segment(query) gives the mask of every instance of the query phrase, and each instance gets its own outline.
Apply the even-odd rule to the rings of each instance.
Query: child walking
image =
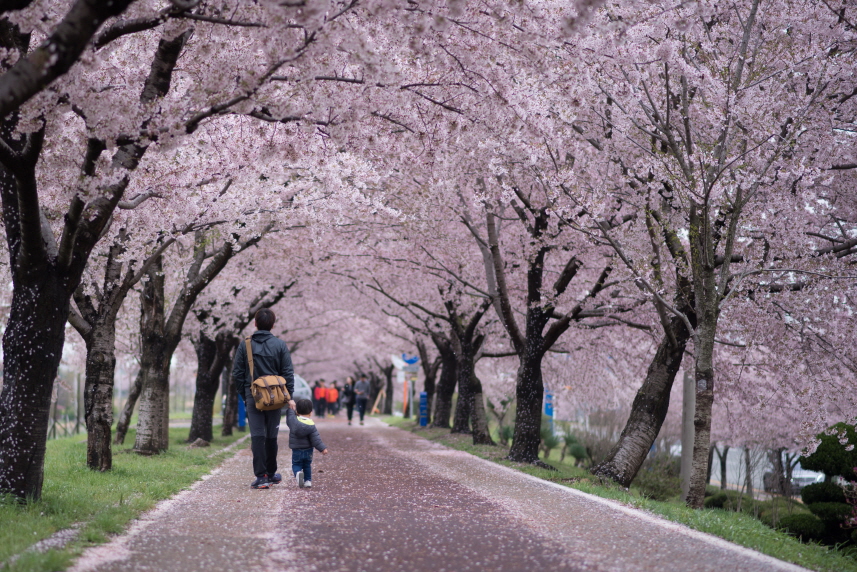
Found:
[[[329,453],[321,438],[313,420],[305,417],[313,412],[313,403],[307,399],[298,399],[293,408],[291,407],[286,410],[287,425],[290,431],[289,440],[289,446],[292,451],[292,469],[298,484],[299,488],[311,488],[311,467],[314,447],[324,455]]]

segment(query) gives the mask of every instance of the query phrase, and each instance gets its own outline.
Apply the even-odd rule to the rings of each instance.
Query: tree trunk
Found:
[[[722,456],[718,451],[719,462],[720,461],[721,490],[727,490],[727,467],[728,452],[730,448],[728,445],[724,445]]]
[[[168,448],[169,402],[169,365],[177,341],[167,339],[165,332],[165,306],[164,285],[165,279],[162,269],[162,260],[158,260],[151,267],[148,273],[148,279],[143,286],[141,296],[141,358],[142,390],[140,398],[137,432],[134,451],[141,454],[155,454]]]
[[[393,376],[394,366],[390,364],[390,366],[382,370],[386,381],[386,393],[383,408],[384,415],[393,415],[393,396],[394,389]]]
[[[671,390],[678,370],[680,366],[690,334],[682,320],[673,317],[670,322],[677,343],[673,344],[668,335],[664,336],[649,366],[646,377],[633,402],[630,415],[617,443],[604,460],[592,469],[593,474],[612,479],[624,487],[630,486],[651,448],[660,431],[668,411]]]
[[[710,485],[712,476],[713,464],[714,451],[715,447],[714,443],[712,443],[709,449],[708,466],[708,471],[706,481],[706,485]]]
[[[538,455],[541,438],[540,432],[544,391],[541,366],[543,353],[530,350],[521,356],[516,381],[516,398],[517,402],[513,442],[507,459],[515,462],[532,463],[540,461]],[[533,348],[531,343],[528,348]]]
[[[92,330],[87,336],[86,376],[84,394],[85,419],[87,431],[87,465],[91,470],[108,471],[112,469],[111,431],[113,419],[113,393],[116,361],[115,354],[115,314],[108,312],[106,316],[92,324]]]
[[[436,401],[432,423],[432,427],[438,427],[446,429],[450,429],[450,420],[452,409],[452,400],[455,390],[457,382],[456,363],[455,355],[448,346],[447,342],[443,348],[435,342],[441,354],[442,361],[439,381],[436,390]]]
[[[4,444],[0,449],[0,491],[8,492],[20,498],[40,499],[44,476],[43,472],[52,390],[61,358],[71,293],[63,288],[55,269],[34,266],[29,269],[19,268],[14,284],[10,314],[3,337],[3,386],[0,395],[0,443]]]
[[[223,368],[221,376],[222,380],[221,386],[224,399],[223,418],[221,436],[232,436],[234,427],[237,425],[238,405],[238,396],[231,370],[231,365],[234,359],[235,341],[230,347],[226,362],[227,365]]]
[[[424,391],[427,397],[427,420],[431,421],[432,417],[432,403],[436,388],[436,381],[438,369],[442,359],[439,355],[434,361],[430,362],[426,344],[421,340],[417,340],[417,346],[420,358],[420,362],[424,373]]]
[[[782,456],[785,449],[780,448],[778,449],[772,449],[768,451],[768,457],[773,469],[773,475],[772,491],[785,496],[788,496],[790,492],[789,481],[786,480],[786,470]]]
[[[749,448],[746,444],[744,449],[745,471],[745,482],[747,493],[753,499],[754,489],[752,479],[752,464],[751,453]]]
[[[714,396],[714,384],[713,353],[715,325],[711,319],[701,320],[698,328],[700,343],[695,347],[696,357],[695,377],[696,383],[696,408],[694,418],[694,448],[690,490],[686,504],[692,508],[703,508],[706,476],[708,472],[708,455],[710,444],[711,425]]]
[[[134,382],[129,389],[128,397],[117,422],[116,436],[114,440],[115,444],[123,444],[125,439],[136,404],[142,391],[143,383],[143,371],[141,368],[138,372]]]
[[[706,205],[691,204],[689,229],[696,317],[698,321],[694,338],[696,396],[694,422],[695,435],[690,490],[687,499],[687,505],[692,508],[703,508],[711,430],[712,412],[714,397],[714,348],[719,312],[719,295],[714,263],[715,257],[714,246],[710,232],[710,223]],[[728,270],[728,255],[721,268],[721,272]]]
[[[213,410],[222,366],[214,373],[217,357],[217,344],[215,340],[210,338],[200,329],[198,337],[193,341],[198,363],[195,385],[194,401],[188,442],[195,442],[198,438],[210,443],[213,438]]]
[[[474,445],[496,445],[490,435],[485,407],[481,380],[476,376],[475,371],[471,376],[471,422]]]

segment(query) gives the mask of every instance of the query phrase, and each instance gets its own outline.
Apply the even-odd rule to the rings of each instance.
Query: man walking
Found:
[[[355,384],[354,391],[360,421],[359,422],[360,426],[364,424],[364,417],[369,398],[370,390],[370,385],[365,374],[360,374],[360,380]]]
[[[250,430],[254,473],[256,478],[250,486],[255,489],[266,489],[282,480],[281,475],[277,471],[277,443],[281,414],[280,410],[261,411],[257,409],[251,391],[250,372],[247,353],[246,343],[241,343],[237,349],[232,373],[240,399],[244,399]],[[255,314],[255,322],[257,331],[252,334],[251,341],[254,367],[253,376],[257,378],[269,375],[279,376],[285,379],[288,392],[291,397],[294,391],[294,372],[289,350],[284,342],[270,333],[276,319],[273,311],[264,307]],[[294,401],[290,401],[289,405],[294,407]]]

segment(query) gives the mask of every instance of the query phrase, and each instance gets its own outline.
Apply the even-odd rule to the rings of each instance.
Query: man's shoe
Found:
[[[311,488],[312,486],[311,481],[305,481],[304,486],[304,488]]]
[[[296,474],[296,478],[297,482],[299,488],[304,488],[306,485],[304,481],[304,471],[300,471]]]
[[[272,477],[268,477],[269,484],[277,484],[281,483],[282,479],[282,476],[278,473],[274,473]]]
[[[365,424],[364,423],[363,421],[359,421],[361,422],[359,423],[361,426]]]
[[[267,475],[262,475],[264,476],[259,477],[251,483],[251,488],[256,489],[267,489],[271,486],[268,480]]]

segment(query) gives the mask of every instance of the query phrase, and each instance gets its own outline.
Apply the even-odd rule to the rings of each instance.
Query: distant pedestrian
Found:
[[[315,416],[320,418],[324,417],[326,410],[326,391],[325,382],[322,378],[316,384],[313,395],[315,408]]]
[[[353,411],[355,403],[354,382],[353,378],[350,375],[346,380],[345,384],[342,389],[340,397],[341,404],[345,407],[348,423],[350,426],[352,422]]]
[[[357,408],[360,420],[360,425],[364,425],[364,417],[369,398],[370,390],[370,385],[365,374],[361,374],[360,379],[355,385],[354,390]]]
[[[336,414],[339,397],[339,392],[336,386],[335,380],[331,385],[331,387],[326,388],[325,397],[327,405],[327,417],[333,418]]]
[[[313,420],[305,417],[313,412],[312,401],[305,399],[300,399],[290,405],[286,412],[287,424],[290,430],[289,441],[289,446],[292,451],[292,469],[299,488],[312,488],[312,469],[313,449],[317,449],[324,455],[328,455],[328,449],[321,439],[317,428]]]
[[[281,409],[264,411],[256,408],[251,389],[252,382],[260,377],[272,375],[283,377],[286,381],[286,388],[291,396],[294,392],[294,371],[289,351],[285,343],[271,333],[276,319],[273,311],[267,308],[262,308],[255,315],[256,330],[249,339],[254,363],[253,379],[251,379],[246,342],[239,345],[237,349],[232,372],[238,394],[244,402],[250,430],[254,473],[256,478],[250,486],[255,489],[266,489],[282,481],[277,471],[278,434],[281,416]]]
[[[317,401],[318,401],[316,396],[318,392],[317,390],[320,386],[320,380],[316,380],[313,384],[311,390],[311,394],[310,398],[313,406],[313,414],[317,416],[318,406]]]

